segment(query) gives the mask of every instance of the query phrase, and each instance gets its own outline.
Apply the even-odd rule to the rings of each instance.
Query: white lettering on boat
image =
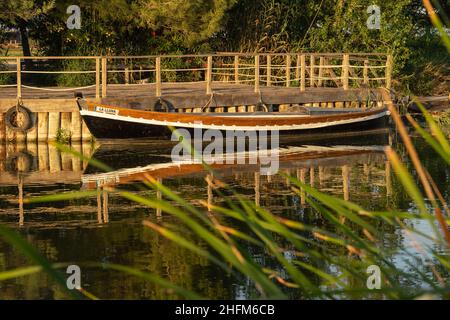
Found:
[[[95,106],[94,110],[97,112],[99,112],[107,114],[116,115],[118,114],[118,110],[116,109],[110,108],[99,106]]]

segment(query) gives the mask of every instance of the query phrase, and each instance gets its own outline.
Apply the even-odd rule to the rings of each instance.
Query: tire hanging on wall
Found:
[[[157,112],[175,112],[175,110],[173,106],[167,101],[163,99],[160,98],[155,104],[154,106],[154,110]]]
[[[30,129],[33,125],[30,111],[22,105],[19,100],[16,106],[11,107],[5,114],[5,122],[8,127],[13,131],[24,132]]]

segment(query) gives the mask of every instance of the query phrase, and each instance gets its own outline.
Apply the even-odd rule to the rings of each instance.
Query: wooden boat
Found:
[[[79,96],[77,102],[82,117],[92,134],[98,139],[156,138],[170,137],[171,133],[170,127],[192,131],[194,129],[213,129],[223,131],[254,131],[259,132],[264,131],[268,132],[276,130],[281,134],[301,133],[315,131],[339,131],[358,130],[383,126],[387,123],[386,119],[389,113],[386,108],[363,109],[341,108],[309,108],[301,107],[298,112],[266,112],[224,113],[203,112],[195,113],[181,113],[174,110],[162,111],[149,110],[143,107],[126,108],[89,101]]]

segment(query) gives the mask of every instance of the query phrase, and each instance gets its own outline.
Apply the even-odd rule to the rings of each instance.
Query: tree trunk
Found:
[[[19,23],[19,27],[21,38],[22,47],[24,56],[31,56],[31,52],[29,42],[28,32],[26,27],[26,23],[27,22],[23,21]]]

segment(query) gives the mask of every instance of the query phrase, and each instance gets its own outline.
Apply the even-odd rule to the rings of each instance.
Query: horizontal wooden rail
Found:
[[[96,97],[107,97],[107,88],[111,83],[110,78],[114,77],[114,83],[122,83],[126,85],[155,83],[155,96],[162,96],[162,85],[170,83],[205,83],[205,92],[211,95],[214,91],[214,82],[253,83],[255,92],[259,93],[261,85],[282,85],[288,87],[299,87],[299,91],[305,91],[307,83],[312,87],[341,87],[346,90],[351,87],[372,86],[391,88],[393,61],[392,56],[382,53],[306,53],[301,52],[289,53],[229,53],[219,52],[214,54],[158,55],[126,56],[66,56],[0,57],[9,68],[0,71],[2,73],[16,75],[15,84],[8,83],[4,84],[0,83],[0,89],[17,85],[17,97],[22,97],[22,88],[30,88],[38,90],[57,91],[57,88],[38,87],[24,84],[23,75],[42,74],[55,74],[96,75],[91,84],[72,88],[59,89],[67,91],[80,89],[91,86],[96,87]],[[52,60],[58,61],[67,60],[92,60],[92,65],[85,70],[53,70],[50,64]],[[36,61],[32,66],[24,62],[29,60]],[[38,61],[45,61],[45,66],[40,67]]]
[[[217,52],[219,53],[203,54],[181,54],[153,55],[127,56],[0,56],[0,60],[14,60],[18,58],[22,60],[54,60],[93,59],[99,58],[116,59],[153,59],[157,57],[170,58],[181,58],[202,57],[207,58],[208,56],[219,57],[232,57],[236,56],[243,57],[254,57],[255,55],[264,56],[288,56],[286,55],[294,56],[300,54],[305,54],[309,56],[314,55],[314,56],[341,57],[346,54],[357,57],[386,57],[389,55],[385,53],[322,53],[314,52],[310,53],[308,52],[276,53],[257,53],[259,54],[251,53],[227,53]]]

